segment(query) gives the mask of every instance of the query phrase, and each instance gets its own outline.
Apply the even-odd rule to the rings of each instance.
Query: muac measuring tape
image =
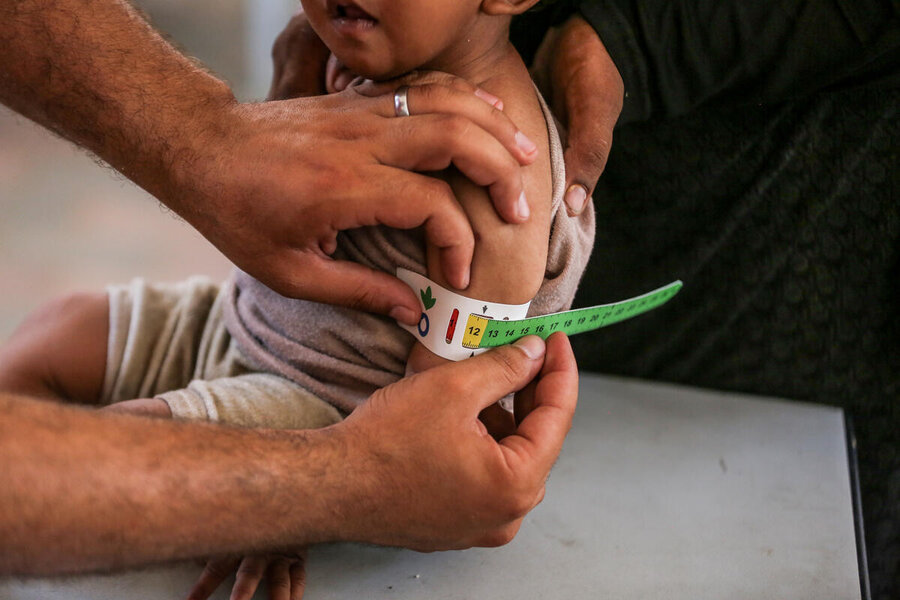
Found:
[[[422,311],[419,323],[415,326],[401,325],[434,353],[451,360],[462,360],[491,348],[512,343],[528,335],[537,335],[545,339],[557,331],[572,335],[590,331],[629,319],[663,305],[678,293],[682,286],[680,279],[639,296],[617,302],[527,318],[529,303],[514,305],[485,302],[465,297],[442,287],[423,276],[399,267],[396,275],[419,294]]]

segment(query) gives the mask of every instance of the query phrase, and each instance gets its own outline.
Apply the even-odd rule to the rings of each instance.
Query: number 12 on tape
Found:
[[[682,288],[682,282],[678,280],[640,296],[618,302],[535,317],[516,320],[499,320],[473,313],[467,316],[462,341],[462,346],[469,349],[489,348],[512,343],[519,339],[528,335],[537,335],[545,339],[555,332],[562,331],[568,335],[572,335],[597,329],[623,321],[656,308],[670,300]]]

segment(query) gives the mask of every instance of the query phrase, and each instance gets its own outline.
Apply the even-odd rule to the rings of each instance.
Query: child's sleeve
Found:
[[[287,379],[271,374],[255,373],[209,380],[194,380],[184,389],[167,392],[156,396],[168,404],[174,419],[207,421],[244,427],[291,429],[311,429],[324,427],[338,422],[343,418],[335,408]]]

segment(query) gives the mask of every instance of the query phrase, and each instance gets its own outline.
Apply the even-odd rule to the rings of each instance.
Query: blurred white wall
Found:
[[[77,290],[100,289],[108,282],[126,281],[138,275],[153,280],[177,280],[198,272],[221,280],[231,267],[198,233],[159,206],[155,199],[70,145],[0,106],[0,343],[29,311],[54,296]],[[138,0],[138,4],[150,17],[154,25],[188,53],[195,56],[230,83],[240,99],[262,99],[269,87],[271,43],[298,5],[294,0]]]

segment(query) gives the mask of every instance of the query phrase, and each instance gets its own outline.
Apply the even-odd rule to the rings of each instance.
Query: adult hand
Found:
[[[217,111],[216,123],[194,139],[188,160],[175,163],[177,200],[168,203],[240,267],[284,295],[385,313],[412,325],[420,314],[415,294],[398,279],[357,264],[331,259],[338,231],[379,224],[402,229],[423,226],[428,239],[440,249],[442,268],[452,286],[467,288],[474,241],[471,226],[447,183],[405,170],[438,171],[454,164],[474,182],[489,188],[501,214],[510,222],[527,218],[519,162],[526,163],[534,157],[515,126],[505,115],[475,95],[475,87],[455,79],[453,84],[435,83],[414,86],[408,91],[412,117],[396,118],[391,94],[368,98],[354,87],[335,95],[256,104],[231,104]]]
[[[335,428],[346,454],[340,468],[345,481],[355,482],[345,490],[349,501],[338,520],[346,528],[339,538],[430,550],[500,545],[509,542],[519,529],[523,517],[543,499],[545,482],[570,427],[577,399],[578,375],[574,357],[566,335],[556,334],[544,342],[534,336],[461,362],[444,365],[414,375],[379,391]],[[514,390],[518,392],[517,406],[530,408],[514,434],[495,442],[478,418],[478,412]]]
[[[624,94],[624,83],[616,67],[594,29],[579,15],[570,18],[564,25],[549,32],[540,46],[531,72],[542,92],[549,100],[552,110],[563,123],[568,133],[564,154],[567,177],[566,205],[570,215],[579,214],[583,209],[605,167],[612,143],[613,129],[622,109]]]

